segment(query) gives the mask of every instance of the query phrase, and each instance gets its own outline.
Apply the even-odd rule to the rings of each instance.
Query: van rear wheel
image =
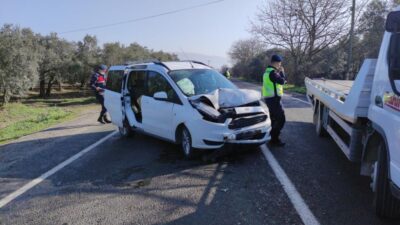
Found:
[[[388,173],[389,168],[388,165],[387,152],[385,144],[381,141],[377,147],[378,153],[378,159],[373,168],[372,176],[372,188],[374,191],[374,203],[376,214],[379,216],[389,218],[399,218],[400,214],[400,200],[396,198],[392,195]]]

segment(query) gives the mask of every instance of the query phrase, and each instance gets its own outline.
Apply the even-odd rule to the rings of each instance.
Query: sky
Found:
[[[228,58],[227,54],[233,42],[250,37],[250,20],[254,19],[260,5],[265,4],[265,0],[225,0],[209,5],[172,14],[135,22],[118,25],[99,29],[68,33],[63,32],[84,28],[130,20],[145,17],[215,1],[216,0],[42,0],[38,1],[26,0],[0,0],[0,25],[7,23],[17,24],[21,27],[29,27],[35,32],[45,34],[56,32],[62,37],[68,40],[79,41],[87,34],[96,35],[100,44],[107,42],[118,42],[125,44],[136,42],[152,49],[180,53],[184,52],[188,54],[193,53]]]

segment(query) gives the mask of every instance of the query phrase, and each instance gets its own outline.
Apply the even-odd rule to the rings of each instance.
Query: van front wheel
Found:
[[[182,151],[186,159],[190,159],[193,158],[193,151],[191,134],[190,133],[186,127],[183,127],[181,130],[181,138],[180,142]]]

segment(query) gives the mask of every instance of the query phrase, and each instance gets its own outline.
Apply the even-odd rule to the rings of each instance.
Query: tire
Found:
[[[387,152],[385,144],[381,141],[377,147],[378,153],[378,159],[373,169],[372,176],[372,187],[375,192],[374,195],[374,205],[377,216],[388,218],[399,218],[400,212],[400,201],[393,196],[391,192],[390,183],[388,176],[388,172],[389,168],[388,165]]]
[[[125,119],[123,122],[123,127],[119,127],[119,132],[121,137],[126,138],[132,137],[134,134],[134,132],[130,126],[128,121]]]
[[[192,159],[194,156],[194,150],[192,146],[192,139],[191,135],[189,131],[186,127],[182,127],[180,134],[180,143],[181,149],[186,159]]]
[[[322,115],[323,104],[322,106],[320,102],[319,104],[317,104],[313,117],[313,121],[316,127],[316,132],[317,136],[322,137],[323,137],[327,136],[327,132],[323,126]]]

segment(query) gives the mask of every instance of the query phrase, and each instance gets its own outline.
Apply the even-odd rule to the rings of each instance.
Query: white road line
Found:
[[[300,217],[305,225],[318,225],[320,224],[307,205],[297,190],[284,171],[266,145],[261,145],[261,149],[270,166],[274,172],[277,178],[283,187],[283,188],[297,212]]]
[[[6,205],[15,199],[43,181],[49,177],[65,167],[85,154],[89,152],[102,143],[117,133],[117,131],[114,131],[93,144],[84,149],[56,166],[50,170],[26,184],[17,190],[8,195],[2,199],[0,201],[0,208],[4,207]]]

